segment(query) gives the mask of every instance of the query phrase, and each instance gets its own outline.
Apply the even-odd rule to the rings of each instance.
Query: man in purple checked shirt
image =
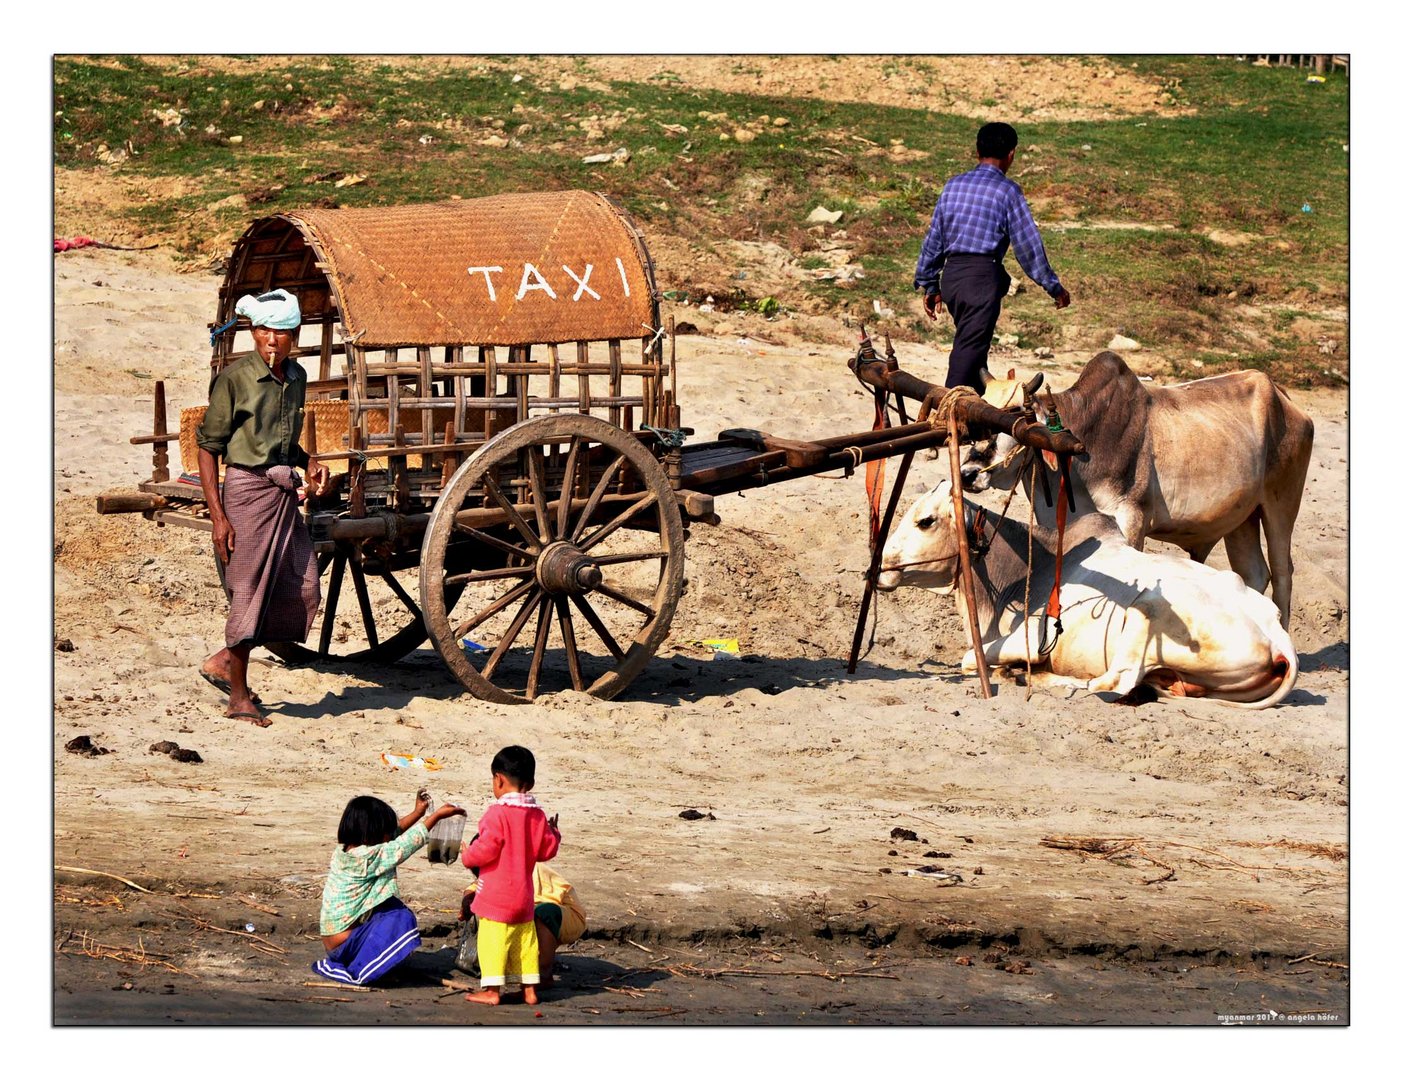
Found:
[[[984,125],[977,134],[977,168],[950,178],[940,194],[917,263],[914,285],[923,292],[926,315],[934,320],[945,305],[950,311],[956,329],[945,386],[965,385],[982,391],[980,371],[987,366],[988,353],[1003,299],[1012,281],[1003,266],[1003,256],[1011,244],[1022,269],[1052,296],[1056,308],[1066,308],[1072,299],[1050,267],[1039,232],[1020,187],[1006,175],[1014,159],[1018,136],[1009,124],[995,122]]]

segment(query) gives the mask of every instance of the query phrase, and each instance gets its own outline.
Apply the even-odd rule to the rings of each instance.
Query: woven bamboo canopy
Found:
[[[281,286],[298,295],[306,322],[340,321],[342,336],[363,349],[414,346],[504,346],[647,337],[657,329],[657,300],[652,261],[639,231],[620,208],[598,192],[578,191],[500,195],[460,201],[383,208],[299,210],[255,221],[237,242],[220,295],[219,322],[229,321],[239,296]]]

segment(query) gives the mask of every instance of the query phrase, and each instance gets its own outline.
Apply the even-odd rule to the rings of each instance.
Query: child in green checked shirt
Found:
[[[327,955],[312,965],[313,971],[328,979],[358,986],[380,977],[415,951],[420,941],[415,917],[399,898],[397,867],[428,842],[428,829],[445,817],[464,814],[464,809],[450,805],[441,806],[420,823],[429,807],[428,793],[420,791],[413,811],[398,820],[391,806],[372,796],[353,797],[343,812],[337,835],[339,847],[333,854],[323,894],[320,928]]]

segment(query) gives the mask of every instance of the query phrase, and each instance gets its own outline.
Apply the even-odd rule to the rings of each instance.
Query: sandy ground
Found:
[[[82,250],[55,260],[54,863],[130,878],[155,898],[83,872],[56,872],[57,994],[131,984],[157,992],[172,979],[160,966],[83,954],[84,932],[112,948],[160,947],[189,978],[241,977],[296,988],[318,952],[316,909],[337,820],[348,797],[368,791],[406,809],[420,784],[477,810],[489,799],[488,760],[500,745],[521,741],[538,754],[538,798],[562,819],[561,871],[577,886],[599,939],[663,952],[694,943],[781,939],[794,951],[847,944],[953,964],[961,947],[982,963],[995,945],[1023,957],[1275,962],[1313,956],[1285,972],[1340,979],[1347,956],[1347,709],[1349,629],[1346,520],[1335,509],[1347,478],[1345,392],[1294,393],[1316,422],[1315,450],[1296,538],[1294,638],[1303,666],[1297,688],[1281,707],[1263,713],[1177,699],[1124,709],[1084,692],[1065,697],[1003,683],[989,702],[959,670],[962,628],[950,599],[910,590],[879,598],[876,643],[851,678],[843,671],[867,557],[863,481],[818,477],[718,500],[721,526],[694,526],[686,551],[689,582],[665,649],[617,702],[565,692],[526,708],[489,705],[462,694],[428,646],[396,666],[358,674],[285,666],[259,649],[251,675],[275,720],[265,731],[221,717],[222,701],[194,672],[220,638],[225,612],[204,533],[94,513],[94,495],[130,489],[149,473],[150,451],[125,439],[149,428],[152,379],[164,379],[173,409],[202,402],[217,277],[177,272],[161,255]],[[797,343],[752,315],[735,336],[678,338],[683,419],[703,437],[736,425],[802,438],[866,429],[872,406],[847,372],[843,348]],[[399,875],[406,898],[433,932],[448,935],[464,873],[414,858]],[[1039,845],[1044,836],[1140,837],[1135,858],[1113,863]],[[895,341],[904,368],[939,382],[945,357]],[[227,931],[245,927],[286,951],[271,960],[234,934],[199,932],[181,909]],[[392,772],[377,760],[382,750],[434,755],[444,770]],[[744,658],[699,660],[693,641],[737,637]],[[945,462],[918,457],[908,497],[944,475]],[[204,764],[183,764],[147,751],[159,739],[197,750]],[[903,872],[933,862],[963,877],[945,888]],[[1088,355],[1059,355],[1050,380],[1065,386]],[[112,752],[94,758],[64,752],[65,743],[82,734]],[[70,1018],[137,1016],[110,1002]],[[1339,1006],[1346,991],[1339,980],[1321,993]],[[1130,362],[1154,371],[1157,358],[1137,353]],[[684,821],[688,807],[714,816]]]
[[[451,73],[504,72],[563,89],[608,90],[613,82],[652,82],[681,89],[699,89],[764,96],[795,97],[926,109],[983,118],[993,111],[1043,120],[1099,120],[1140,114],[1192,114],[1194,110],[1176,103],[1174,82],[1140,74],[1136,62],[1118,68],[1101,56],[985,55],[914,56],[808,55],[615,54],[574,56],[366,56],[364,62]],[[219,71],[247,72],[307,63],[308,57],[180,56],[142,57],[197,78]]]

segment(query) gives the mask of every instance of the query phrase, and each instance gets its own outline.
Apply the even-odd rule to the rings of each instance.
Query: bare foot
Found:
[[[214,654],[205,660],[199,670],[199,674],[207,683],[226,694],[232,693],[230,662],[227,649]],[[259,695],[250,691],[251,700],[256,704],[262,704]]]
[[[250,699],[237,705],[232,699],[224,714],[226,718],[245,720],[258,727],[263,728],[270,727],[272,722]]]
[[[523,990],[524,1002],[528,1005],[534,1005],[538,1004],[538,997],[535,986],[529,984],[524,986]]]
[[[499,990],[493,988],[489,988],[475,992],[465,994],[465,999],[472,1002],[481,1003],[493,1006],[499,1005],[501,999]]]

